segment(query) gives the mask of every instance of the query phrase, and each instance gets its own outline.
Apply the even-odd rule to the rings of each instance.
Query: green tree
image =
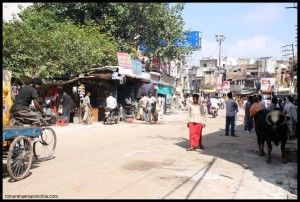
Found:
[[[131,53],[136,52],[138,46],[142,43],[151,50],[145,54],[150,57],[154,55],[167,57],[171,59],[175,58],[180,59],[182,56],[190,51],[189,49],[181,49],[173,46],[173,41],[178,38],[182,38],[184,31],[183,27],[184,23],[182,17],[181,17],[184,4],[177,4],[171,7],[170,4],[164,3],[39,3],[34,5],[41,10],[49,10],[55,13],[57,19],[61,21],[69,21],[78,24],[96,23],[102,31],[113,37],[117,41],[119,50]],[[161,46],[160,42],[161,38],[165,40],[169,43],[166,47]]]
[[[21,20],[17,20],[9,23],[5,22],[3,26],[3,55],[4,67],[17,73],[24,73],[30,76],[40,76],[44,78],[60,78],[64,77],[68,78],[70,73],[81,73],[94,67],[117,64],[116,54],[117,50],[117,45],[112,38],[101,32],[98,27],[92,24],[78,25],[68,22],[58,22],[53,13],[49,10],[38,10],[34,7],[30,7],[20,14]]]

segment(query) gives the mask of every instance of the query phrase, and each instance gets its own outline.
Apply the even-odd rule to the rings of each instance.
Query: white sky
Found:
[[[19,10],[18,5],[24,6],[22,7],[25,8],[33,4],[34,3],[3,3],[3,13],[2,11],[3,15],[3,19],[4,21],[8,21],[13,19],[13,13],[16,14],[20,12],[20,8]]]

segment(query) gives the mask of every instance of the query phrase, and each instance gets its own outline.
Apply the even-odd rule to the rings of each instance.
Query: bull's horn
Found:
[[[284,118],[283,122],[279,124],[281,125],[285,125],[287,122],[287,116],[282,114],[282,115]]]
[[[270,113],[268,113],[266,117],[266,121],[268,125],[272,125],[271,121],[270,120]]]

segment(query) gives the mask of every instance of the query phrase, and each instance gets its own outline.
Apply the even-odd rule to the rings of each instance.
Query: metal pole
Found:
[[[218,71],[220,67],[221,51],[221,39],[219,42],[219,64]]]

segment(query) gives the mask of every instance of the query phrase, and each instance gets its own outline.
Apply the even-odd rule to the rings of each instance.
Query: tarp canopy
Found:
[[[168,86],[166,86],[158,85],[157,92],[157,93],[167,95],[173,95],[174,91],[172,87]]]
[[[146,83],[148,84],[143,84],[140,88],[138,92],[137,98],[141,98],[142,97],[144,93],[147,94],[151,91],[152,92],[154,92],[154,84],[152,83]]]

